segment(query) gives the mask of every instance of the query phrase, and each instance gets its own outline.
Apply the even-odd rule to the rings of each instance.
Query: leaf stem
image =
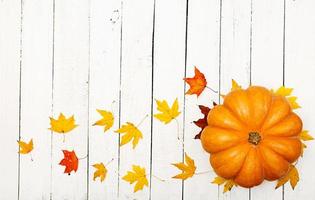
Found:
[[[199,172],[195,173],[195,175],[199,175],[206,174],[212,172],[212,170],[208,170],[208,171]]]
[[[160,181],[165,182],[166,180],[152,174],[152,178],[153,177]]]
[[[215,90],[208,86],[205,86],[206,88],[211,90],[212,92],[217,93],[219,92]]]
[[[65,143],[65,134],[63,132],[62,136],[63,134],[63,143]]]
[[[87,158],[89,156],[87,155],[81,158],[78,158],[78,160],[82,160]]]
[[[32,156],[32,153],[30,151],[30,156],[32,163],[34,160]]]
[[[139,127],[149,115],[147,113],[144,118],[138,123],[136,127]]]
[[[177,127],[177,139],[180,140],[179,126],[179,123],[177,119],[175,118],[173,119],[175,120]]]
[[[105,164],[105,166],[109,165],[114,159],[113,157],[112,159]]]

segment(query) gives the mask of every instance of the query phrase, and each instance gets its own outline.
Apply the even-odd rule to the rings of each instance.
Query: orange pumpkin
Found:
[[[215,106],[210,112],[207,117],[208,125],[202,132],[201,137],[203,148],[210,153],[210,163],[216,173],[221,177],[227,179],[231,179],[237,184],[243,187],[249,188],[261,184],[265,179],[270,181],[278,179],[282,177],[288,172],[290,164],[296,161],[301,154],[301,142],[299,138],[299,134],[302,129],[302,122],[298,115],[293,112],[286,98],[275,94],[263,87],[256,86],[252,86],[245,90],[239,89],[232,91],[224,97],[224,104]]]

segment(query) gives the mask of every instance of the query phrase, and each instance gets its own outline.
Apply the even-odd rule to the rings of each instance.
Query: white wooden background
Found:
[[[213,101],[219,101],[219,94],[204,92],[199,98],[183,95],[187,87],[181,78],[193,76],[193,66],[197,66],[206,76],[211,87],[225,93],[229,90],[232,77],[245,87],[251,83],[273,87],[285,86],[294,87],[302,108],[298,112],[303,118],[305,128],[314,134],[315,110],[314,102],[315,94],[315,1],[311,0],[87,0],[0,0],[0,119],[1,123],[0,140],[0,200],[94,199],[165,199],[206,200],[222,199],[241,200],[297,200],[315,200],[314,145],[310,142],[303,158],[299,162],[300,182],[293,193],[289,185],[274,191],[275,183],[265,183],[257,188],[250,189],[235,188],[230,192],[222,195],[222,188],[210,183],[215,174],[211,173],[196,176],[184,182],[169,179],[179,172],[169,164],[182,160],[184,151],[194,158],[199,171],[209,170],[208,156],[201,148],[200,141],[191,139],[200,129],[190,122],[200,117],[196,104],[209,104]],[[118,135],[112,131],[104,134],[102,128],[90,126],[99,118],[95,108],[111,110],[113,100],[113,110],[116,117],[114,130],[127,121],[138,122],[148,113],[150,117],[140,126],[145,137],[133,151],[129,145],[118,148]],[[182,113],[179,117],[181,137],[185,140],[183,146],[176,138],[176,123],[164,125],[151,117],[156,111],[154,99],[165,99],[171,102],[178,97]],[[61,112],[76,117],[79,127],[69,134],[65,143],[60,142],[62,136],[49,132],[49,116],[56,116]],[[132,163],[146,167],[150,185],[142,191],[133,194],[133,187],[119,177],[131,168]],[[62,157],[61,149],[75,149],[79,157],[89,155],[87,159],[81,160],[78,172],[69,176],[63,173],[63,168],[57,164]],[[115,159],[108,167],[109,173],[104,183],[94,182],[92,178],[94,170],[91,165],[96,162],[106,162]],[[17,142],[19,138],[26,140],[34,137],[35,147],[33,154],[34,163],[26,156],[19,156]],[[168,179],[164,183],[154,178],[151,174]]]

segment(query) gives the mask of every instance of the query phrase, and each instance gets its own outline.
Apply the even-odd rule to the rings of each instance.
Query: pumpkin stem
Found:
[[[256,145],[260,142],[261,138],[260,134],[257,132],[254,131],[249,133],[248,142],[252,143],[252,144]]]

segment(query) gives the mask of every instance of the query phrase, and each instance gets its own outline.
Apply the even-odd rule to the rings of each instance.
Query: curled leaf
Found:
[[[122,146],[128,143],[132,140],[132,144],[134,149],[137,145],[139,141],[139,140],[143,138],[143,136],[141,132],[133,123],[128,122],[124,125],[121,125],[123,126],[119,129],[115,131],[116,133],[123,134],[121,141],[120,146]]]
[[[207,116],[209,112],[211,109],[209,107],[201,105],[199,105],[199,108],[201,112],[204,116],[204,117],[197,120],[198,121],[193,121],[195,125],[201,128],[200,132],[193,138],[195,139],[200,139],[201,135],[201,134],[203,130],[208,124],[207,120]],[[213,106],[218,105],[214,102],[213,102]]]
[[[196,168],[193,158],[192,160],[185,152],[185,163],[181,162],[179,163],[171,164],[173,165],[178,168],[178,169],[182,171],[182,173],[177,175],[171,178],[186,180],[186,179],[191,177],[195,174]]]
[[[146,177],[146,173],[145,168],[143,168],[137,165],[133,165],[132,167],[132,171],[128,171],[126,175],[121,178],[131,184],[136,183],[134,187],[134,192],[136,192],[143,189],[145,187],[143,186],[148,186],[148,181]]]
[[[30,153],[33,149],[33,139],[31,139],[27,144],[26,142],[19,140],[21,141],[17,141],[19,146],[19,153],[22,154],[26,154]]]
[[[197,95],[197,97],[201,94],[206,87],[207,86],[207,82],[203,73],[200,72],[196,66],[194,69],[195,74],[194,77],[190,78],[184,78],[185,82],[189,84],[190,86],[189,90],[185,93],[190,95],[195,94]]]
[[[215,177],[213,181],[211,183],[215,184],[220,185],[224,184],[224,188],[223,193],[230,191],[233,187],[233,186],[237,186],[237,184],[231,179],[228,180],[218,176],[219,177]]]
[[[107,170],[104,164],[101,162],[102,163],[97,163],[93,165],[92,166],[97,170],[94,172],[93,181],[94,181],[99,177],[101,182],[103,182],[105,179],[107,174]]]
[[[114,117],[113,113],[108,111],[104,110],[97,109],[97,111],[102,117],[103,118],[99,120],[94,123],[93,126],[97,125],[100,126],[104,126],[104,132],[105,132],[110,129],[113,125],[114,121]]]
[[[294,189],[297,184],[299,180],[299,175],[298,171],[294,165],[290,165],[290,167],[288,173],[283,177],[279,179],[277,185],[276,184],[276,189],[283,185],[289,181],[290,181],[290,184],[293,190],[294,190]]]

